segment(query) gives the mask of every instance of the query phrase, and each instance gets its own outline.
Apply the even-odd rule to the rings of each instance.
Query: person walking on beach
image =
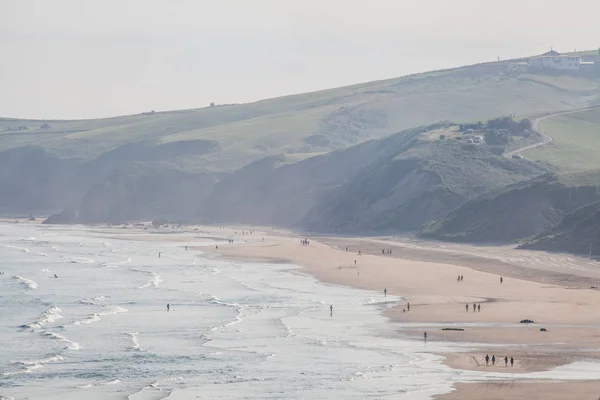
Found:
[[[480,312],[481,308],[480,304],[477,305],[478,312]]]
[[[168,302],[167,306],[167,310],[169,313],[170,309],[170,305]]]
[[[510,362],[512,368],[514,364],[514,359],[511,355]]]
[[[492,365],[495,366],[495,362],[496,360],[495,355],[493,355],[491,361],[492,359]]]
[[[330,316],[334,315],[333,314],[333,305],[330,305]]]
[[[475,303],[473,305],[473,312],[476,312],[477,307]]]
[[[504,359],[505,365],[506,368],[508,364],[508,358],[506,355]]]
[[[458,275],[457,280],[459,283],[460,281],[460,275]]]
[[[427,342],[428,335],[426,331],[424,333],[424,342]]]
[[[486,365],[487,367],[489,364],[490,358],[488,354],[487,353],[485,357]]]
[[[502,285],[503,281],[503,277],[500,277],[500,282]]]
[[[410,303],[407,303],[407,310],[410,311]]]
[[[469,304],[467,304],[465,305],[466,311],[467,313],[469,310]]]
[[[158,253],[158,258],[161,258],[161,252]]]
[[[384,297],[387,297],[387,288],[384,288]]]

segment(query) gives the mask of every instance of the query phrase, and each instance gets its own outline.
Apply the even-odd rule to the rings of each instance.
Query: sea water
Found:
[[[307,399],[429,399],[434,395],[450,391],[454,382],[501,379],[507,375],[453,370],[441,364],[441,358],[431,353],[456,350],[445,343],[426,343],[401,337],[396,326],[381,315],[381,310],[405,301],[401,298],[323,283],[301,273],[295,266],[222,261],[185,246],[226,245],[227,240],[207,239],[196,233],[181,233],[185,241],[171,241],[172,234],[126,229],[0,224],[0,288],[0,398],[29,399]],[[579,363],[556,371],[528,376],[571,379],[600,377],[597,367]]]

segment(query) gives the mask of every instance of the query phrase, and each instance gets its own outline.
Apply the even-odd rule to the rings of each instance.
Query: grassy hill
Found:
[[[540,121],[540,129],[546,134],[553,138],[553,142],[548,145],[524,152],[523,155],[528,159],[546,161],[565,169],[583,169],[600,168],[600,108],[560,115]]]
[[[271,156],[252,163],[221,179],[212,181],[208,174],[198,173],[191,175],[184,171],[165,173],[139,168],[136,177],[126,169],[110,176],[89,191],[75,212],[71,210],[63,216],[70,222],[122,221],[134,217],[138,219],[166,216],[212,223],[243,223],[306,228],[322,231],[348,232],[392,230],[408,231],[443,215],[478,194],[544,173],[547,167],[529,161],[508,159],[498,155],[493,146],[468,144],[461,140],[439,140],[439,133],[449,130],[452,123],[442,123],[431,126],[410,129],[382,139],[372,140],[341,150],[291,163],[285,156]],[[151,176],[156,176],[160,189],[152,191]],[[177,199],[178,206],[175,210],[171,199]]]
[[[188,159],[179,166],[187,170],[232,171],[270,155],[286,154],[297,160],[339,149],[371,139],[383,137],[412,127],[426,125],[442,120],[469,121],[510,114],[533,115],[554,111],[580,108],[600,101],[600,91],[597,80],[556,75],[509,74],[507,61],[432,72],[311,93],[265,100],[248,104],[211,107],[193,110],[149,113],[138,115],[93,120],[65,121],[0,120],[0,150],[34,144],[60,157],[75,157],[88,161],[120,146],[133,143],[161,144],[180,141],[205,140],[217,143],[221,150],[210,155]],[[1,130],[3,125],[10,128],[27,127],[23,130]],[[49,123],[50,129],[41,129],[42,123]]]
[[[578,172],[557,174],[553,173],[544,175],[483,194],[465,203],[444,217],[425,226],[420,230],[423,236],[441,240],[473,242],[510,242],[530,237],[551,229],[562,221],[565,215],[583,206],[600,200],[600,170],[589,170]]]

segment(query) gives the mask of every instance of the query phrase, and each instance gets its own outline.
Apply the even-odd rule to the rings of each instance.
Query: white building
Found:
[[[541,56],[541,69],[567,70],[578,71],[580,68],[581,60],[581,56],[565,56],[562,55],[558,56]]]
[[[550,51],[538,57],[534,58],[529,61],[529,67],[534,68],[551,70],[574,71],[579,71],[582,62],[581,56],[575,56],[563,55],[553,50]]]

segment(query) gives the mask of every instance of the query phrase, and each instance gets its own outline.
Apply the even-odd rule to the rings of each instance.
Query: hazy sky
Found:
[[[600,1],[594,0],[281,0],[0,0],[0,116],[43,118],[82,118],[111,116],[148,111],[203,107],[212,101],[219,103],[245,102],[282,95],[316,90],[441,68],[542,53],[552,46],[558,51],[600,48]]]

